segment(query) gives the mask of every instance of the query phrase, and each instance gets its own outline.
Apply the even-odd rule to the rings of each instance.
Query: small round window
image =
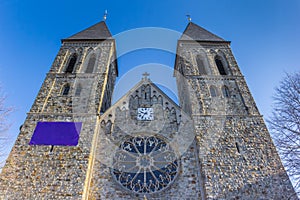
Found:
[[[135,137],[129,136],[121,143],[118,150],[117,150],[113,160],[112,173],[118,183],[119,183],[124,187],[136,193],[143,194],[158,192],[169,186],[177,176],[179,168],[178,158],[175,152],[167,142],[161,138],[154,136],[137,136]]]

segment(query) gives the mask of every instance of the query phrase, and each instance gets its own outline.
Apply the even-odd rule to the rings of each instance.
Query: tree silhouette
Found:
[[[7,145],[9,138],[10,140],[9,136],[6,131],[9,127],[9,124],[7,120],[8,115],[12,112],[13,108],[11,107],[6,107],[5,104],[6,96],[2,93],[1,86],[0,89],[0,170],[1,170],[5,162],[5,159],[7,155],[6,151],[6,143]]]
[[[285,167],[293,183],[297,193],[299,196],[300,188],[300,72],[293,74],[287,74],[281,82],[279,86],[275,89],[274,104],[272,115],[268,121],[273,138],[282,160]]]

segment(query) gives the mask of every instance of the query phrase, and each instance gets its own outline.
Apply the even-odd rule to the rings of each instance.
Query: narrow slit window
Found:
[[[236,147],[238,153],[241,153],[240,148],[238,142],[235,143]]]
[[[220,75],[227,75],[227,74],[224,67],[223,63],[220,57],[218,55],[215,59],[215,62],[216,64]]]
[[[68,73],[72,73],[74,69],[77,59],[77,55],[76,54],[72,54],[72,56],[71,56],[67,67],[65,72]]]

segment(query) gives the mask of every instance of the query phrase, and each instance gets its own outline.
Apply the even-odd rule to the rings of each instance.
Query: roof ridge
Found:
[[[63,40],[103,40],[107,39],[112,38],[112,35],[109,30],[105,22],[106,21],[101,21],[97,23],[75,34]]]
[[[204,41],[216,41],[222,42],[226,41],[222,38],[198,25],[190,21],[184,31],[179,40],[187,40]]]

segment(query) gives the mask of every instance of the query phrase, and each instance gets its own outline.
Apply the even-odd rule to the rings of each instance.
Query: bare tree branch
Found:
[[[279,86],[275,90],[274,102],[274,106],[271,118],[267,120],[275,143],[281,157],[284,165],[293,183],[297,193],[300,194],[300,72],[293,74],[286,74],[285,78],[281,81]]]
[[[1,170],[5,162],[6,154],[7,154],[5,150],[6,148],[7,143],[9,140],[9,135],[7,134],[7,130],[8,130],[10,126],[7,120],[8,115],[13,111],[13,108],[11,107],[6,107],[5,104],[6,96],[2,93],[1,89],[1,85],[0,87],[0,170]]]

